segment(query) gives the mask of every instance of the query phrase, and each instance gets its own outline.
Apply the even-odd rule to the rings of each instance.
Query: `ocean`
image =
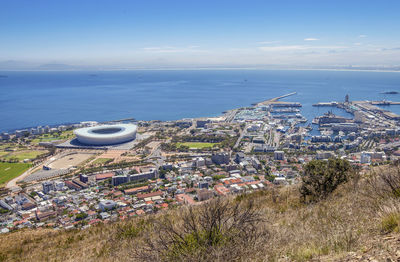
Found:
[[[82,121],[106,121],[133,117],[138,120],[174,120],[184,118],[216,116],[229,109],[249,106],[254,103],[293,92],[298,93],[282,100],[302,103],[301,113],[311,122],[314,117],[330,110],[339,115],[351,117],[349,114],[339,109],[326,107],[316,108],[311,105],[318,102],[344,101],[346,93],[353,100],[385,100],[400,101],[400,95],[386,95],[381,93],[387,91],[400,91],[400,73],[392,72],[344,71],[292,70],[131,70],[127,71],[24,71],[16,72],[6,71],[0,72],[0,132],[43,125],[54,125],[66,123],[76,123]],[[390,106],[385,108],[400,115],[400,106]]]

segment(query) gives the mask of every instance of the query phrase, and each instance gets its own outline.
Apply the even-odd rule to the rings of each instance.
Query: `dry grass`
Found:
[[[371,255],[379,261],[388,257],[395,258],[398,244],[396,240],[400,222],[400,207],[399,200],[391,195],[371,195],[371,186],[364,177],[356,181],[351,181],[341,186],[329,197],[317,203],[305,204],[301,202],[298,188],[294,186],[257,192],[243,196],[228,198],[229,201],[245,202],[251,200],[256,204],[263,222],[259,225],[269,232],[250,245],[236,245],[232,248],[244,251],[235,261],[337,261],[364,260],[366,256]],[[175,209],[163,213],[116,223],[94,226],[86,230],[56,231],[51,229],[25,230],[0,236],[0,261],[141,261],[136,255],[145,249],[148,236],[156,238],[160,234],[155,222],[163,220],[165,216],[173,217],[172,224],[182,225],[182,209]],[[216,251],[215,256],[206,260],[226,261],[226,257],[219,257]],[[154,254],[153,260],[163,260],[162,256]],[[394,237],[392,243],[387,237]]]

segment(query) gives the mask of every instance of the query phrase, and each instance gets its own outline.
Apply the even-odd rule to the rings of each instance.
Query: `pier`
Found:
[[[288,102],[279,102],[278,100],[282,99],[283,98],[291,96],[297,94],[297,92],[293,92],[288,94],[287,94],[277,97],[267,100],[257,103],[251,104],[254,106],[260,106],[274,104],[279,104],[283,105],[287,103],[288,104],[298,104],[300,103]]]
[[[101,122],[101,124],[115,123],[122,122],[131,121],[129,122],[135,121],[135,118],[124,118],[126,119],[113,120]]]
[[[268,100],[268,102],[275,102],[283,98],[291,96],[297,94],[297,92],[294,92],[284,95]]]
[[[279,101],[271,103],[271,106],[275,108],[278,107],[302,107],[302,105],[300,103],[296,102],[282,102]]]
[[[325,106],[329,107],[333,106],[337,106],[339,103],[335,101],[331,101],[333,102],[320,102],[312,105],[312,106],[317,107],[325,107]]]
[[[277,109],[273,109],[269,112],[274,113],[296,113],[300,112],[300,110],[296,108],[293,108],[289,107],[287,108]]]
[[[400,102],[396,102],[383,100],[381,101],[371,101],[370,103],[373,105],[400,105]]]

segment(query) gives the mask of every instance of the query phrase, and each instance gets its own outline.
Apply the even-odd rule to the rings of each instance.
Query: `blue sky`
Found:
[[[178,66],[195,65],[384,65],[400,65],[400,1],[383,0],[379,1],[338,0],[332,1],[317,0],[245,1],[226,0],[179,1],[171,0],[91,1],[87,0],[45,1],[1,0],[0,17],[0,62],[7,65],[61,63],[79,66],[102,66],[109,67],[174,65]]]

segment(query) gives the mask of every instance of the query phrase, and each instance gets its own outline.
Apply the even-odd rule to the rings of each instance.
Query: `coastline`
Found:
[[[253,103],[284,93],[299,91],[296,99],[305,106],[300,110],[310,121],[315,115],[311,105],[323,101],[342,101],[347,93],[352,100],[398,100],[397,96],[390,97],[380,92],[388,90],[400,91],[397,84],[400,80],[397,74],[379,74],[392,71],[335,69],[282,69],[248,68],[188,69],[179,74],[180,69],[143,69],[121,70],[101,70],[97,78],[89,75],[91,71],[78,70],[74,71],[32,71],[32,74],[14,71],[8,78],[1,79],[0,95],[3,99],[2,110],[3,128],[0,132],[10,132],[21,129],[31,128],[41,125],[55,126],[72,124],[90,120],[102,122],[134,116],[139,121],[174,121],[187,118],[215,117],[230,109],[249,106]],[[318,97],[313,96],[323,89],[327,90]],[[331,72],[362,72],[353,74],[347,73],[328,73]],[[64,108],[59,108],[59,102],[64,102]],[[51,99],[46,98],[46,94],[52,94]],[[365,74],[364,72],[376,72],[377,74]],[[14,107],[15,103],[22,107]],[[48,77],[49,81],[42,81]],[[399,110],[393,109],[399,114]]]

